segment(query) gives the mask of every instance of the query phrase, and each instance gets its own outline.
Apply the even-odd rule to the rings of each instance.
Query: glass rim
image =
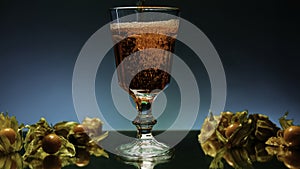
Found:
[[[113,10],[137,10],[152,11],[164,11],[162,10],[167,11],[165,10],[170,11],[179,11],[179,8],[178,7],[164,6],[118,6],[120,7],[116,7],[110,8],[111,12]]]

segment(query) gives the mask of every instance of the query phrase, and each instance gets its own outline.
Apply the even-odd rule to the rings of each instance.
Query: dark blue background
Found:
[[[92,34],[104,25],[109,22],[108,8],[121,5],[134,5],[136,1],[116,0],[29,0],[23,1],[1,0],[0,5],[0,111],[7,112],[11,115],[15,115],[20,122],[27,124],[36,123],[43,115],[51,124],[64,120],[72,120],[77,121],[72,99],[72,73],[78,55],[82,47]],[[197,6],[194,1],[172,0],[149,0],[147,4],[169,5],[181,8],[181,17],[196,25],[207,35],[220,55],[225,70],[228,88],[226,105],[225,110],[238,111],[248,109],[250,113],[261,113],[269,115],[274,122],[286,111],[290,112],[289,117],[294,118],[296,124],[300,124],[299,110],[300,106],[300,87],[299,50],[300,41],[299,30],[299,19],[300,4],[295,0],[282,1],[278,0],[226,1],[213,0],[209,1],[197,1]],[[193,53],[183,47],[178,50],[178,54],[188,63],[198,79],[202,106],[193,129],[199,129],[208,111],[210,99],[210,88],[207,76],[200,61],[193,57]],[[117,114],[109,98],[99,101],[107,112],[114,112],[107,115],[110,122],[115,123],[113,127],[119,129],[134,128],[125,120],[116,118],[111,114]],[[157,129],[163,129],[171,125],[177,114],[174,113],[160,118]],[[113,58],[109,57],[105,69],[113,70]],[[110,83],[109,79],[98,78],[97,83]],[[166,112],[178,108],[168,104]],[[97,90],[97,95],[107,92],[105,88]],[[176,99],[167,101],[176,105]],[[166,92],[171,95],[172,86]]]

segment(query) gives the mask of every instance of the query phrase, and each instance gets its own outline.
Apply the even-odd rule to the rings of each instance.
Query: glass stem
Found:
[[[137,116],[132,123],[137,127],[137,138],[140,139],[153,139],[152,133],[152,129],[154,125],[155,125],[157,121],[156,120],[153,116],[151,110],[151,106],[155,96],[151,95],[144,95],[140,96],[135,96],[136,107],[138,111],[138,115]]]

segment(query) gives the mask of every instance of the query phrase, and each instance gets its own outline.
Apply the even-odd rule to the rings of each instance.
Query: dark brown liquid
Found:
[[[118,71],[118,76],[119,82],[121,87],[128,91],[129,88],[132,92],[145,93],[150,93],[157,89],[162,91],[170,82],[170,73],[172,57],[172,52],[174,51],[175,35],[176,32],[168,32],[168,34],[156,33],[144,33],[137,31],[132,31],[132,29],[119,29],[116,31],[112,30],[113,34],[113,38],[116,43],[119,39],[123,39],[114,46],[116,65],[119,66]],[[122,38],[127,37],[124,39]]]

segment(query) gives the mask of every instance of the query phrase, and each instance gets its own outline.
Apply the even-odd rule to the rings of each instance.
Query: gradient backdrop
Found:
[[[109,21],[108,9],[115,6],[126,5],[134,5],[136,1],[128,0],[29,0],[24,1],[0,0],[0,111],[7,112],[16,116],[19,122],[27,124],[36,123],[41,117],[45,117],[52,124],[65,120],[78,121],[75,112],[72,99],[72,75],[75,62],[82,47],[90,36]],[[247,109],[251,113],[261,113],[269,115],[274,122],[278,122],[278,118],[286,111],[290,112],[289,117],[295,119],[295,124],[300,124],[300,82],[299,55],[300,35],[299,30],[300,6],[297,0],[288,0],[284,1],[276,0],[221,1],[217,0],[203,1],[198,1],[196,6],[193,1],[173,0],[149,0],[148,4],[169,5],[181,8],[181,17],[193,23],[207,35],[218,52],[225,70],[228,88],[226,105],[225,110],[240,111]],[[97,76],[96,83],[96,94],[102,111],[109,122],[115,129],[135,129],[132,125],[115,110],[110,94],[110,88],[111,75],[114,70],[114,60],[111,50],[106,56]],[[189,48],[179,43],[176,53],[189,65],[196,77],[201,95],[201,108],[193,129],[200,129],[203,120],[208,112],[210,100],[210,86],[208,76],[202,64]],[[172,124],[178,113],[179,96],[177,83],[172,83],[166,91],[165,95],[168,100],[164,113],[159,117],[156,129],[165,129]]]

